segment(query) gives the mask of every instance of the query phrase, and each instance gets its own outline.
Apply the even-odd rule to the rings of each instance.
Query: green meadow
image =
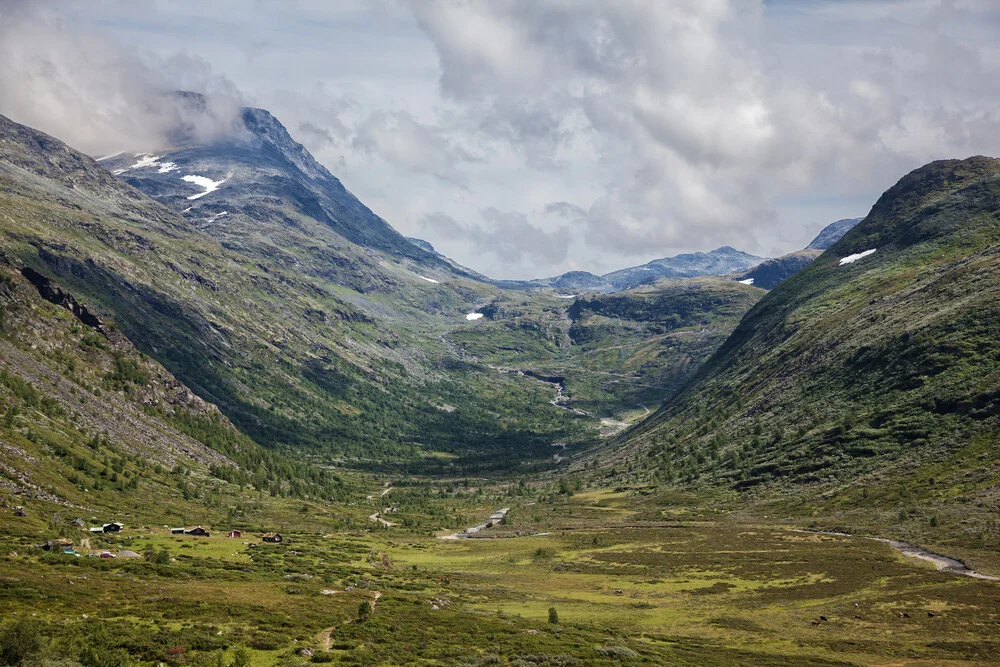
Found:
[[[52,530],[35,517],[6,517],[0,571],[0,607],[6,628],[45,636],[21,664],[148,665],[276,665],[337,664],[582,665],[649,664],[712,665],[912,665],[995,664],[1000,658],[997,636],[1000,584],[942,571],[873,540],[804,532],[796,527],[745,522],[723,513],[710,520],[694,511],[685,520],[650,520],[642,490],[590,488],[563,494],[543,485],[527,488],[477,487],[449,493],[444,486],[421,501],[403,481],[382,497],[376,484],[358,484],[369,492],[348,505],[354,529],[312,510],[304,523],[312,529],[285,531],[283,544],[263,544],[260,531],[246,530],[240,538],[226,538],[226,525],[212,526],[210,538],[170,534],[168,525],[127,525],[121,534],[91,536],[79,553],[132,550],[144,557],[108,559],[48,553],[37,547]],[[460,526],[477,524],[500,506],[512,508],[506,521],[467,537],[452,539],[462,528],[427,530],[425,516],[443,516]],[[395,504],[392,529],[364,521],[372,507]]]

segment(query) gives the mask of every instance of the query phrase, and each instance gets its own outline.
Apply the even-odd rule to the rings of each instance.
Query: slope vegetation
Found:
[[[819,484],[826,495],[811,494],[811,501],[858,502],[862,506],[932,505],[959,498],[988,500],[1000,468],[994,445],[1000,421],[1000,359],[995,348],[1000,326],[1000,161],[976,156],[967,160],[934,162],[909,174],[881,197],[865,220],[801,272],[777,286],[748,313],[733,334],[679,396],[624,438],[623,451],[643,450],[656,461],[657,479],[720,484],[738,489],[811,488]]]

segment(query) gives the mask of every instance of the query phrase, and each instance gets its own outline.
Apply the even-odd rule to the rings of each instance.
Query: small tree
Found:
[[[558,624],[559,620],[557,611],[555,607],[550,607],[548,611],[548,620],[550,624]]]
[[[363,601],[359,604],[358,611],[358,622],[364,622],[369,618],[371,614],[371,604],[367,601]]]
[[[246,648],[241,646],[235,649],[232,660],[230,663],[230,667],[250,667],[251,661],[250,651]]]

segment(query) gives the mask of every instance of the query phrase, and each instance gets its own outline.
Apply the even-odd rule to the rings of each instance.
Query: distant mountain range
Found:
[[[603,292],[615,292],[653,283],[662,279],[676,279],[723,275],[747,270],[765,259],[725,246],[712,251],[685,254],[654,260],[643,265],[617,270],[600,276],[584,271],[568,272],[555,277],[530,280],[498,280],[493,282],[503,289],[526,289],[549,288]]]

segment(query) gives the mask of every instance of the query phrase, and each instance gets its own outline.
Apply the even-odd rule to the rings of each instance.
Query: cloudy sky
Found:
[[[86,2],[0,0],[0,113],[50,132],[93,154],[152,148],[171,119],[148,102],[158,90],[183,87],[270,109],[355,194],[404,234],[422,237],[459,262],[497,278],[536,277],[579,269],[600,273],[681,252],[729,245],[770,257],[803,247],[826,222],[866,214],[877,196],[907,171],[933,159],[1000,152],[1000,1],[980,0],[482,0],[257,1],[243,0],[90,0]]]

